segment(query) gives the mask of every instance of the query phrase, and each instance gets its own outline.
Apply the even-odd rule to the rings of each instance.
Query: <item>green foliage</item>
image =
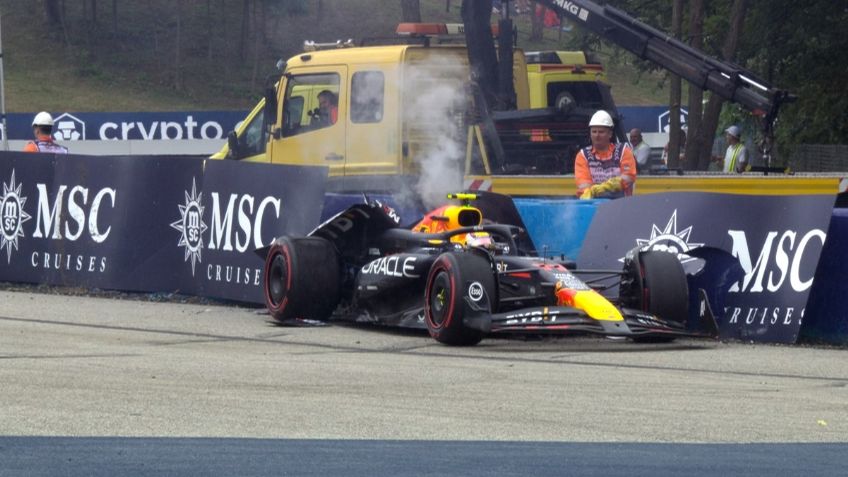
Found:
[[[749,20],[744,53],[750,64],[769,81],[798,95],[797,102],[784,106],[778,125],[778,137],[785,143],[848,144],[848,98],[844,81],[848,76],[848,65],[845,54],[848,49],[848,37],[844,32],[848,16],[848,7],[825,0],[814,0],[799,3],[786,0],[775,0],[752,11]]]

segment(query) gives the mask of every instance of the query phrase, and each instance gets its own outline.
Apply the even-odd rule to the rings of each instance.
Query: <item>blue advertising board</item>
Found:
[[[54,138],[60,142],[83,140],[163,140],[224,139],[229,131],[234,129],[246,116],[249,111],[195,111],[191,112],[143,112],[121,113],[50,112],[54,118]],[[8,139],[13,140],[17,139],[24,140],[32,139],[32,121],[35,113],[9,113],[7,117]]]
[[[722,249],[738,259],[744,273],[744,277],[732,284],[725,298],[724,309],[715,310],[722,337],[755,341],[793,343],[797,340],[830,222],[835,197],[823,195],[791,196],[763,196],[699,193],[662,193],[611,201],[599,205],[584,241],[578,262],[582,268],[620,268],[624,255],[634,247],[677,253],[683,262],[690,259],[684,254],[691,249],[704,245]]]
[[[80,140],[163,140],[224,139],[229,131],[234,130],[250,111],[245,110],[214,111],[148,112],[110,112],[102,113],[80,112],[51,112],[55,120],[54,135],[56,140],[62,142]],[[636,127],[645,132],[668,132],[668,106],[619,106],[618,110],[621,116],[625,130]],[[31,122],[36,113],[7,113],[8,140],[28,140],[32,138]],[[682,120],[684,124],[687,112],[682,110]],[[0,128],[0,139],[4,132]]]
[[[38,283],[134,291],[177,291],[181,293],[259,303],[263,302],[261,276],[264,261],[254,251],[283,234],[304,235],[317,225],[322,211],[327,168],[238,163],[170,156],[93,156],[11,153],[0,153],[0,281]]]

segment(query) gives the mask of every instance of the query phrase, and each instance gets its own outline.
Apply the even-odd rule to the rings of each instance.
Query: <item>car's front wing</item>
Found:
[[[620,309],[624,320],[595,320],[578,308],[559,306],[547,306],[531,307],[507,312],[490,314],[486,313],[470,313],[463,319],[466,326],[489,333],[513,333],[558,334],[585,333],[624,337],[717,337],[717,328],[708,303],[702,300],[700,308],[701,331],[689,331],[684,323],[663,320],[657,317],[640,311],[627,308]],[[705,301],[707,295],[702,294]]]

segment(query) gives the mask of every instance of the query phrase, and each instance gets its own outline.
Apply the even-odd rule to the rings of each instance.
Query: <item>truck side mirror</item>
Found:
[[[272,87],[268,87],[265,91],[264,123],[266,125],[273,125],[276,123],[277,105],[277,100],[276,89]]]
[[[227,136],[228,146],[229,151],[227,157],[229,159],[237,159],[240,155],[240,145],[235,131],[230,131]]]

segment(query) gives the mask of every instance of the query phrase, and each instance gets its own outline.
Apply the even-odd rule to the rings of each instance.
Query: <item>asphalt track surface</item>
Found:
[[[847,349],[692,341],[650,345],[586,337],[536,340],[488,339],[473,348],[450,348],[435,343],[424,334],[353,326],[277,327],[252,308],[0,291],[0,476],[41,475],[318,475],[383,476],[406,475],[844,475],[848,464],[848,358]]]

